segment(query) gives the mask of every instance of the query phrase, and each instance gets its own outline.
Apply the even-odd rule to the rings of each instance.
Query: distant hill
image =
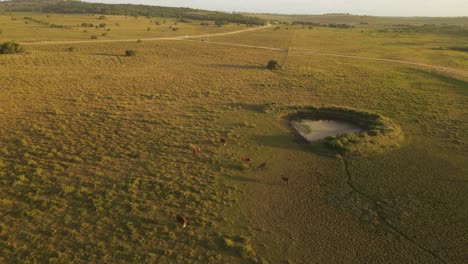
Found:
[[[120,4],[113,4],[91,3],[73,0],[13,0],[9,1],[0,2],[0,12],[31,12],[54,13],[59,13],[70,14],[68,13],[80,14],[84,13],[97,14],[141,16],[162,17],[201,20],[220,21],[243,24],[260,25],[264,24],[263,20],[253,16],[246,16],[239,14],[235,14],[186,8],[165,7],[144,5]]]

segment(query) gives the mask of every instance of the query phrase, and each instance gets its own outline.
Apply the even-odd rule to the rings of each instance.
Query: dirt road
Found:
[[[423,63],[401,60],[370,57],[331,53],[321,52],[309,50],[289,48],[289,56],[325,56],[338,57],[356,60],[366,60],[390,63],[404,64],[407,65],[436,71],[441,73],[450,74],[456,77],[460,77],[465,80],[468,80],[468,72],[467,70]],[[201,42],[197,39],[212,37],[231,35],[260,30],[272,27],[272,25],[266,25],[266,26],[228,32],[190,36],[167,37],[147,38],[140,39],[144,41],[162,41],[167,40],[178,41]],[[30,42],[20,43],[23,45],[39,45],[62,44],[96,43],[125,42],[135,42],[139,39],[118,39],[114,40],[71,40],[43,42]],[[237,47],[261,49],[268,50],[286,52],[287,49],[272,47],[230,43],[202,40],[203,43],[212,44],[232,46]]]
[[[98,40],[74,40],[52,41],[26,42],[22,42],[19,44],[26,45],[39,45],[62,44],[68,44],[91,43],[99,43],[122,42],[135,42],[139,40],[146,41],[169,40],[180,40],[192,38],[200,38],[221,36],[237,34],[247,32],[259,30],[271,27],[271,25],[267,25],[265,26],[246,29],[228,32],[219,33],[211,34],[207,34],[191,36],[187,35],[184,36],[170,37],[142,38],[140,39],[120,39]]]

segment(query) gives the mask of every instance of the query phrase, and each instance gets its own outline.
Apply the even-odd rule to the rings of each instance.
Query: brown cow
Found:
[[[185,228],[187,224],[187,221],[185,217],[181,215],[176,215],[176,218],[177,222],[181,224],[183,229],[184,228]]]
[[[227,144],[227,143],[226,139],[222,138],[221,137],[220,141],[223,145],[224,146],[228,145]]]
[[[244,156],[245,157],[241,157],[241,161],[244,162],[250,162],[251,160],[251,158]]]
[[[201,151],[199,147],[195,146],[194,145],[193,150],[194,157],[197,157],[199,155],[200,151]]]

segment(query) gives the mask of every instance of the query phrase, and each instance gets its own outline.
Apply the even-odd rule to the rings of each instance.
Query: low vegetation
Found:
[[[354,26],[347,24],[328,23],[320,23],[301,21],[294,21],[290,24],[293,25],[309,26],[322,27],[338,28],[345,29],[349,29],[354,28]]]
[[[0,45],[0,54],[15,54],[24,52],[24,48],[19,44],[15,42],[11,41],[9,42],[5,42],[1,44]]]
[[[378,32],[382,32],[389,33],[387,32],[396,33],[426,33],[447,35],[464,36],[468,36],[468,29],[466,26],[456,25],[410,25],[404,24],[402,25],[394,25],[391,27],[386,28],[377,30]]]

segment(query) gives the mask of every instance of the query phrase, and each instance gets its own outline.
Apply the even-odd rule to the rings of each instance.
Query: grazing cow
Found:
[[[177,215],[176,218],[177,222],[182,225],[182,228],[185,228],[187,224],[187,221],[185,217],[181,215]]]
[[[241,157],[241,161],[244,162],[250,162],[251,160],[251,158],[247,157],[243,156],[245,157]]]
[[[201,151],[199,147],[195,146],[194,145],[193,150],[194,157],[197,157],[200,152]]]
[[[265,168],[266,168],[267,164],[266,162],[265,162],[261,164],[257,167],[257,171],[259,171]]]
[[[220,141],[222,145],[223,143],[223,146],[226,146],[227,142],[224,138],[221,138]]]
[[[283,176],[282,179],[285,183],[289,185],[289,178]]]

